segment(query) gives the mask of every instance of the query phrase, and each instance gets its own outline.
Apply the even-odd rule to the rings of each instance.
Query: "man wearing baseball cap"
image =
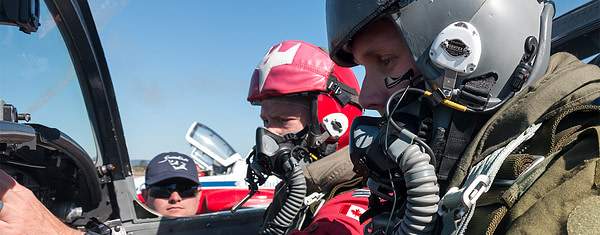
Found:
[[[195,215],[198,209],[201,192],[200,183],[198,179],[198,173],[195,162],[187,155],[175,152],[166,152],[155,156],[150,162],[146,170],[145,179],[146,188],[142,190],[142,196],[145,201],[147,206],[156,211],[164,216],[175,217],[186,217]]]

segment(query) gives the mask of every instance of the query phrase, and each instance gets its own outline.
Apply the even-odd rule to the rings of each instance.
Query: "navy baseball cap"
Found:
[[[199,185],[198,173],[195,162],[187,155],[175,152],[165,152],[167,153],[162,153],[154,157],[147,166],[145,177],[145,185],[152,185],[167,179],[174,178],[182,178],[187,179]]]

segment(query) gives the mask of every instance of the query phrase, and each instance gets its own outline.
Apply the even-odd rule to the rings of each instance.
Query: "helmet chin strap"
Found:
[[[318,96],[315,96],[311,101],[311,121],[308,135],[307,140],[308,144],[308,148],[311,152],[316,160],[324,156],[326,156],[336,151],[337,149],[337,142],[333,143],[326,142],[332,136],[327,130],[322,132],[321,129],[321,125],[319,125],[318,108]]]
[[[308,146],[310,150],[319,150],[319,148],[329,136],[326,132],[322,134],[319,123],[318,112],[318,96],[314,96],[311,100],[311,108],[310,106],[311,114],[311,119],[308,136]]]

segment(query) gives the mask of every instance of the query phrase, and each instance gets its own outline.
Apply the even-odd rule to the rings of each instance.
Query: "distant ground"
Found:
[[[133,175],[136,176],[144,176],[145,174],[145,170],[142,170],[134,168],[135,169],[131,169],[133,170]]]
[[[145,170],[147,166],[149,161],[147,160],[130,160],[133,173],[134,176],[142,176],[145,174]]]

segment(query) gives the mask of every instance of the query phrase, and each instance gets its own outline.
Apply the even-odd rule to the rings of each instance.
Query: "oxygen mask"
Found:
[[[312,162],[311,155],[306,147],[306,136],[308,132],[308,127],[298,132],[294,132],[281,135],[274,134],[264,127],[258,127],[256,133],[256,145],[254,151],[254,155],[248,158],[247,162],[252,172],[265,181],[267,176],[274,175],[283,180],[289,179],[291,172],[297,167],[302,167]]]
[[[297,177],[297,172],[318,158],[308,150],[307,138],[309,130],[309,126],[300,131],[288,133],[281,135],[274,134],[264,127],[258,127],[256,131],[256,144],[253,149],[246,159],[248,167],[246,181],[249,185],[251,191],[248,196],[238,203],[231,211],[237,210],[241,205],[255,193],[258,192],[258,186],[264,184],[269,176],[274,175],[285,182],[293,180],[292,178]]]

